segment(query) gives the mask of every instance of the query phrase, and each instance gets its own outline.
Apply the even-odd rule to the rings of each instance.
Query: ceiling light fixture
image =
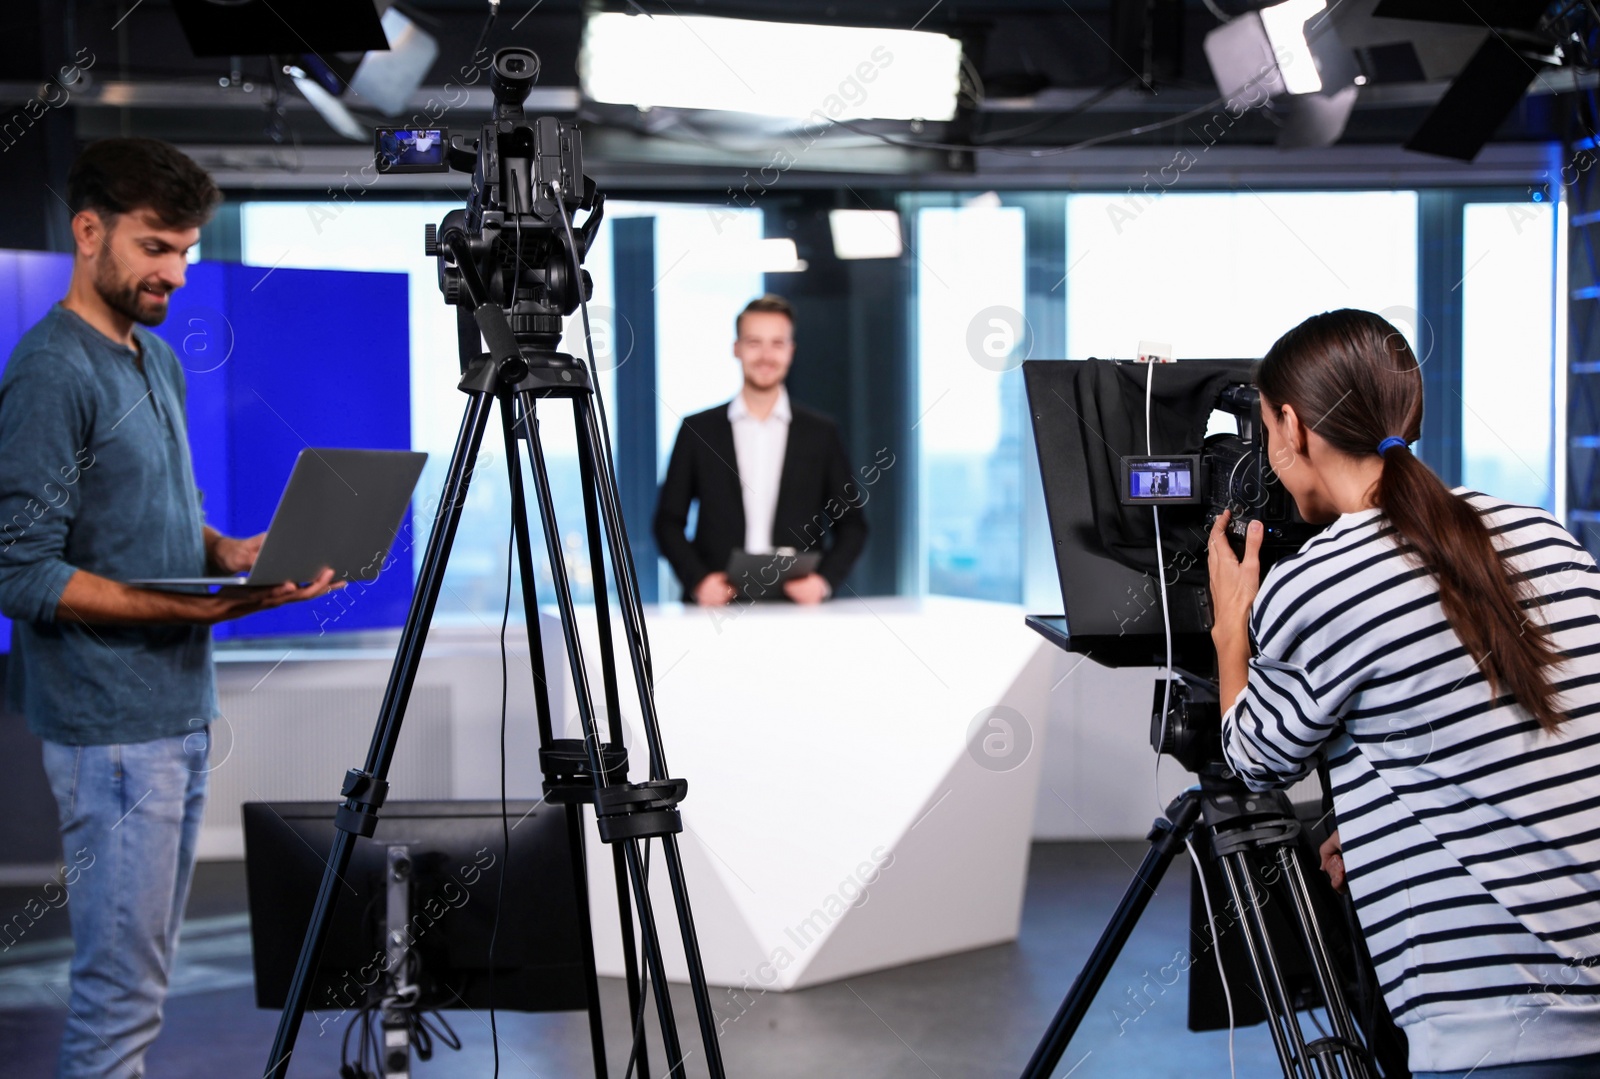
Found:
[[[580,83],[591,101],[639,107],[717,110],[813,121],[878,119],[947,121],[956,115],[961,42],[942,34],[919,31],[787,23],[695,16],[639,16],[621,13],[597,13],[587,18],[579,62]]]

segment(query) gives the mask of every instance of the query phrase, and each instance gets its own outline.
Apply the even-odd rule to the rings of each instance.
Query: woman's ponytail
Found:
[[[1466,649],[1482,669],[1493,694],[1509,694],[1551,733],[1564,721],[1550,671],[1562,661],[1543,622],[1524,613],[1534,593],[1501,558],[1475,506],[1452,493],[1405,445],[1420,434],[1422,393],[1420,367],[1403,336],[1383,318],[1365,311],[1339,310],[1312,317],[1282,337],[1261,361],[1256,382],[1263,396],[1276,406],[1293,405],[1298,415],[1319,417],[1314,428],[1334,449],[1355,457],[1381,452],[1384,470],[1375,492],[1375,504],[1395,530],[1402,550],[1436,579],[1445,616]]]
[[[1527,584],[1515,585],[1475,507],[1447,489],[1430,468],[1405,449],[1390,449],[1384,456],[1383,474],[1376,491],[1377,506],[1396,530],[1402,546],[1437,580],[1443,612],[1469,654],[1481,665],[1493,692],[1510,694],[1548,731],[1554,731],[1564,720],[1548,670],[1560,661],[1544,623],[1525,614],[1524,601],[1529,598]]]

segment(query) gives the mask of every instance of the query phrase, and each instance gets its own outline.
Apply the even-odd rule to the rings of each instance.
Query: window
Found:
[[[1258,358],[1283,333],[1310,315],[1346,306],[1382,312],[1408,334],[1417,318],[1417,206],[1411,192],[1168,194],[1141,202],[1124,195],[1069,196],[1067,235],[1067,352],[1071,358],[1135,356],[1140,340],[1169,343],[1177,357]]]
[[[763,219],[762,211],[706,205],[633,204],[620,211],[630,216],[653,216],[655,221],[658,419],[657,477],[663,476],[682,418],[732,398],[742,387],[740,368],[732,352],[735,318],[744,305],[765,291],[760,259]]]
[[[1024,211],[1020,208],[981,204],[922,208],[917,215],[916,236],[918,418],[914,426],[920,448],[920,528],[927,592],[1020,603],[1022,591],[1022,424],[1026,418],[1019,365],[1028,352],[1029,331],[1024,320]]]
[[[1550,203],[1467,203],[1463,214],[1462,343],[1462,480],[1465,485],[1514,502],[1557,509],[1554,477],[1555,389],[1557,348],[1554,297],[1565,285],[1558,278],[1556,251],[1557,213]]]
[[[290,201],[245,203],[241,209],[242,261],[261,266],[405,272],[410,275],[409,302],[412,447],[430,454],[413,506],[418,531],[413,555],[420,564],[467,397],[455,389],[461,375],[455,309],[439,293],[436,261],[423,253],[424,225],[439,222],[456,204],[442,201],[380,202],[359,205]],[[505,594],[511,501],[504,468],[504,445],[496,415],[486,431],[434,617],[438,624],[497,625]],[[541,434],[576,598],[581,602],[591,595],[570,408],[563,402],[547,402],[540,410]],[[610,310],[611,287],[609,226],[604,223],[584,265],[595,282],[591,311],[603,316],[594,333],[602,347],[606,342],[604,319]],[[531,515],[537,572],[549,578],[536,508]],[[576,315],[568,320],[562,347],[571,353],[582,349],[581,323]],[[609,400],[614,390],[614,366],[597,347],[602,392]],[[513,608],[520,611],[520,597],[513,588]]]
[[[1284,332],[1310,314],[1347,305],[1380,311],[1413,336],[1417,317],[1417,199],[1411,192],[1176,193],[1148,199],[1124,195],[1066,195],[1066,256],[1056,288],[1065,292],[1067,358],[1132,358],[1143,341],[1167,343],[1178,357],[1257,358]],[[1055,327],[1031,326],[1024,318],[1025,209],[979,198],[965,205],[929,206],[925,195],[917,219],[916,308],[922,547],[927,592],[1017,602],[1023,593],[1023,553],[1027,544],[1048,539],[1021,535],[1023,481],[1034,465],[1024,461],[1026,410],[1018,363],[1032,353],[1033,334],[1059,340]]]

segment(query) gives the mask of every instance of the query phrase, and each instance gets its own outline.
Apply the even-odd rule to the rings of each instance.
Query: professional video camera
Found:
[[[554,351],[562,333],[562,320],[593,294],[588,271],[573,271],[573,261],[563,246],[563,230],[580,209],[587,214],[574,228],[579,263],[589,250],[602,220],[604,197],[584,173],[580,132],[550,116],[528,122],[523,107],[539,71],[539,60],[531,50],[512,47],[496,52],[488,79],[495,103],[492,117],[472,140],[444,129],[377,128],[376,165],[381,173],[471,172],[472,184],[466,207],[449,212],[438,226],[427,226],[425,251],[439,260],[439,285],[447,304],[485,309],[473,300],[470,285],[479,283],[508,310],[510,327],[518,343],[541,351],[538,359],[569,367],[572,362]],[[475,344],[463,356],[479,352]]]
[[[1109,665],[1166,665],[1168,632],[1178,677],[1158,687],[1151,745],[1196,772],[1221,774],[1220,715],[1210,678],[1215,662],[1209,635],[1212,621],[1206,552],[1213,523],[1225,511],[1230,512],[1229,539],[1240,556],[1248,523],[1259,519],[1265,527],[1260,556],[1263,574],[1319,530],[1303,520],[1271,468],[1250,361],[1200,360],[1158,365],[1094,360],[1026,363],[1024,372],[1035,413],[1035,428],[1066,613],[1053,628],[1076,650]],[[1235,431],[1215,430],[1231,420]]]
[[[1175,666],[1209,672],[1214,663],[1209,634],[1212,623],[1206,566],[1210,526],[1225,509],[1231,512],[1230,537],[1242,554],[1244,529],[1254,519],[1267,526],[1261,552],[1263,571],[1298,548],[1319,529],[1302,521],[1271,467],[1249,360],[1196,360],[1161,365],[1093,360],[1085,361],[1031,361],[1024,367],[1066,615],[1055,628],[1071,638],[1071,649],[1111,666],[1165,666],[1169,628]],[[1230,419],[1236,431],[1216,431]]]

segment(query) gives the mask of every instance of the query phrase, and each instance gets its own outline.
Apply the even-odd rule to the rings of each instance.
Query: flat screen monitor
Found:
[[[381,813],[376,837],[358,839],[347,871],[342,876],[325,949],[308,1002],[309,1010],[358,1009],[383,991],[388,847],[404,843],[412,866],[408,929],[416,958],[412,982],[421,986],[419,1009],[494,1008],[524,1011],[583,1010],[588,1004],[577,893],[565,807],[522,801],[508,802],[510,849],[503,847],[501,808],[499,801],[388,802]],[[265,803],[257,802],[242,806],[257,1007],[283,1007],[333,841],[334,802]],[[501,904],[498,932],[494,932],[497,896]]]

